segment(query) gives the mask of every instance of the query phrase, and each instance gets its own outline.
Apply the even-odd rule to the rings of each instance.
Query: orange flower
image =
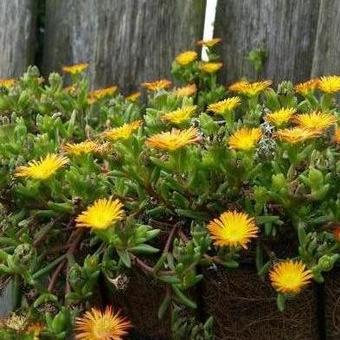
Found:
[[[317,132],[321,132],[335,124],[337,120],[336,118],[333,114],[314,111],[314,112],[297,115],[295,116],[294,121],[294,122],[298,124],[299,127]]]
[[[136,92],[132,93],[125,97],[125,99],[131,102],[137,102],[137,100],[141,97],[141,93],[139,92]]]
[[[296,92],[304,96],[305,96],[315,91],[319,84],[319,79],[315,78],[317,79],[312,79],[296,85],[295,86],[294,88]]]
[[[255,224],[254,219],[250,217],[245,213],[233,211],[228,211],[221,214],[220,217],[213,220],[209,222],[208,229],[213,240],[214,244],[221,247],[225,246],[234,247],[242,247],[246,249],[248,244],[252,238],[256,238],[259,231]]]
[[[205,46],[209,48],[210,48],[221,42],[223,40],[220,38],[214,38],[206,40],[201,40],[197,41],[197,45],[201,46]]]
[[[336,241],[339,242],[340,242],[340,226],[336,226],[333,230],[333,235]]]
[[[174,92],[175,95],[179,97],[183,97],[187,96],[188,97],[193,95],[196,94],[197,90],[196,84],[190,84],[183,87],[177,88]]]
[[[89,93],[88,98],[89,105],[90,104],[92,104],[100,99],[105,98],[103,97],[111,96],[117,91],[118,87],[116,86],[111,86],[109,87],[103,88],[95,90]]]
[[[190,144],[197,143],[200,139],[198,134],[198,130],[195,128],[190,128],[185,130],[180,130],[172,129],[171,132],[163,132],[152,136],[147,139],[146,144],[150,147],[170,151],[174,151]]]
[[[320,135],[318,132],[309,130],[299,127],[294,127],[296,128],[286,129],[282,129],[277,131],[276,136],[277,137],[282,141],[292,144],[294,144],[306,141],[306,140],[318,137]]]
[[[166,89],[170,88],[171,84],[172,84],[171,81],[164,79],[160,80],[159,80],[151,82],[146,82],[142,83],[142,86],[146,88],[148,90],[154,92],[164,89]]]
[[[296,294],[300,292],[305,286],[309,284],[312,278],[312,272],[306,268],[302,261],[285,260],[276,264],[270,272],[270,278],[273,286],[279,293],[288,294]]]
[[[334,143],[339,144],[340,144],[340,128],[338,128],[335,130],[335,134],[333,139]]]
[[[124,336],[128,334],[128,330],[132,327],[130,321],[125,318],[120,316],[120,311],[115,313],[109,305],[105,310],[106,311],[101,311],[93,307],[90,311],[85,312],[85,314],[81,317],[76,318],[75,326],[76,336],[75,338],[78,340],[122,340]]]
[[[83,72],[87,69],[89,65],[86,63],[82,63],[73,65],[65,66],[61,69],[66,73],[73,74],[78,74]]]
[[[256,82],[251,83],[247,81],[241,80],[229,86],[230,91],[246,95],[251,97],[259,94],[268,88],[272,83],[272,81],[268,80]]]

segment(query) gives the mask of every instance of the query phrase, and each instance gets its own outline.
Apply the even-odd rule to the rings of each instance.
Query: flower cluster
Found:
[[[340,76],[330,76],[309,80],[300,84],[283,83],[276,87],[270,80],[243,79],[231,84],[220,84],[216,75],[219,70],[225,71],[215,51],[221,40],[217,38],[196,43],[206,49],[210,60],[203,62],[195,50],[185,51],[177,56],[172,65],[173,81],[163,79],[142,83],[140,91],[123,96],[115,85],[91,91],[85,73],[89,65],[81,64],[63,67],[64,77],[71,78],[71,85],[65,88],[63,76],[53,73],[43,82],[37,68],[31,66],[21,79],[0,81],[0,158],[1,162],[0,191],[1,236],[0,249],[0,276],[2,283],[11,278],[25,289],[20,302],[18,311],[30,315],[19,330],[58,339],[74,336],[78,339],[120,339],[125,336],[133,324],[108,300],[99,308],[94,301],[103,291],[102,282],[117,287],[116,278],[125,275],[127,269],[138,270],[169,286],[160,311],[160,316],[180,303],[189,308],[196,308],[197,304],[190,296],[190,289],[204,280],[201,267],[213,266],[222,271],[237,268],[250,261],[264,279],[269,281],[278,295],[278,306],[282,311],[286,300],[309,288],[312,281],[323,282],[323,273],[331,270],[339,259],[340,242],[339,231],[340,219],[339,179],[340,115],[336,101],[340,86]],[[285,254],[277,250],[277,243],[290,246],[290,252]],[[12,332],[19,332],[6,324],[0,327]]]

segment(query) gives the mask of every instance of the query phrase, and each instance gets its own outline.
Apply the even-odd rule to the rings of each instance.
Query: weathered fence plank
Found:
[[[340,0],[321,0],[318,24],[314,54],[312,72],[312,76],[319,76],[325,74],[340,74],[340,46],[339,42],[340,38]]]
[[[37,1],[33,0],[0,0],[0,46],[1,50],[0,57],[0,78],[16,77],[22,74],[28,66],[34,62],[34,57],[36,45],[36,21]]]
[[[204,20],[205,0],[169,0],[165,1],[153,0],[103,0],[99,2],[94,0],[49,0],[46,4],[46,28],[43,65],[45,73],[55,70],[60,70],[61,65],[80,62],[89,62],[93,86],[97,87],[115,83],[119,84],[123,89],[129,89],[142,81],[168,76],[171,62],[176,54],[183,49],[192,47],[195,41],[202,37]]]
[[[255,78],[256,74],[245,57],[252,49],[262,48],[267,52],[268,57],[263,70],[259,75],[260,78],[270,78],[277,82],[286,79],[297,81],[303,80],[309,77],[311,72],[320,0],[219,0],[216,15],[215,36],[220,37],[224,40],[221,47],[223,60],[225,64],[224,79],[229,82],[234,81],[243,76]]]

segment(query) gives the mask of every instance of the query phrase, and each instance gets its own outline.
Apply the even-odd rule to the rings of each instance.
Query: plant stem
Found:
[[[62,261],[65,259],[66,255],[67,254],[63,254],[55,260],[43,268],[32,275],[32,278],[35,279],[36,279],[50,271],[52,269]]]

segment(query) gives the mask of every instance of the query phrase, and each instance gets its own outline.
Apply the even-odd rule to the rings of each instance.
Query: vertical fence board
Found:
[[[321,0],[318,25],[315,46],[312,71],[312,76],[319,76],[325,74],[340,74],[340,46],[339,42],[340,38],[340,0]]]
[[[222,53],[222,59],[225,63],[224,80],[233,82],[243,76],[255,78],[256,74],[245,57],[252,49],[259,48],[266,50],[268,57],[263,70],[259,75],[260,78],[269,78],[277,82],[287,79],[295,81],[303,80],[309,77],[311,72],[317,21],[318,21],[319,0],[219,0],[216,15],[215,36],[223,38]]]
[[[16,77],[22,74],[28,66],[34,62],[34,56],[36,44],[35,38],[36,28],[36,0],[0,0],[0,45],[1,49],[0,58],[0,78]]]
[[[55,70],[60,70],[61,65],[80,62],[91,62],[90,72],[93,86],[97,87],[115,83],[119,84],[123,88],[128,89],[142,81],[168,76],[170,64],[176,53],[184,49],[192,47],[195,41],[201,38],[203,30],[205,5],[205,0],[190,0],[186,1],[176,0],[161,1],[157,0],[101,0],[100,2],[92,0],[49,0],[47,3],[44,66],[45,73]]]

